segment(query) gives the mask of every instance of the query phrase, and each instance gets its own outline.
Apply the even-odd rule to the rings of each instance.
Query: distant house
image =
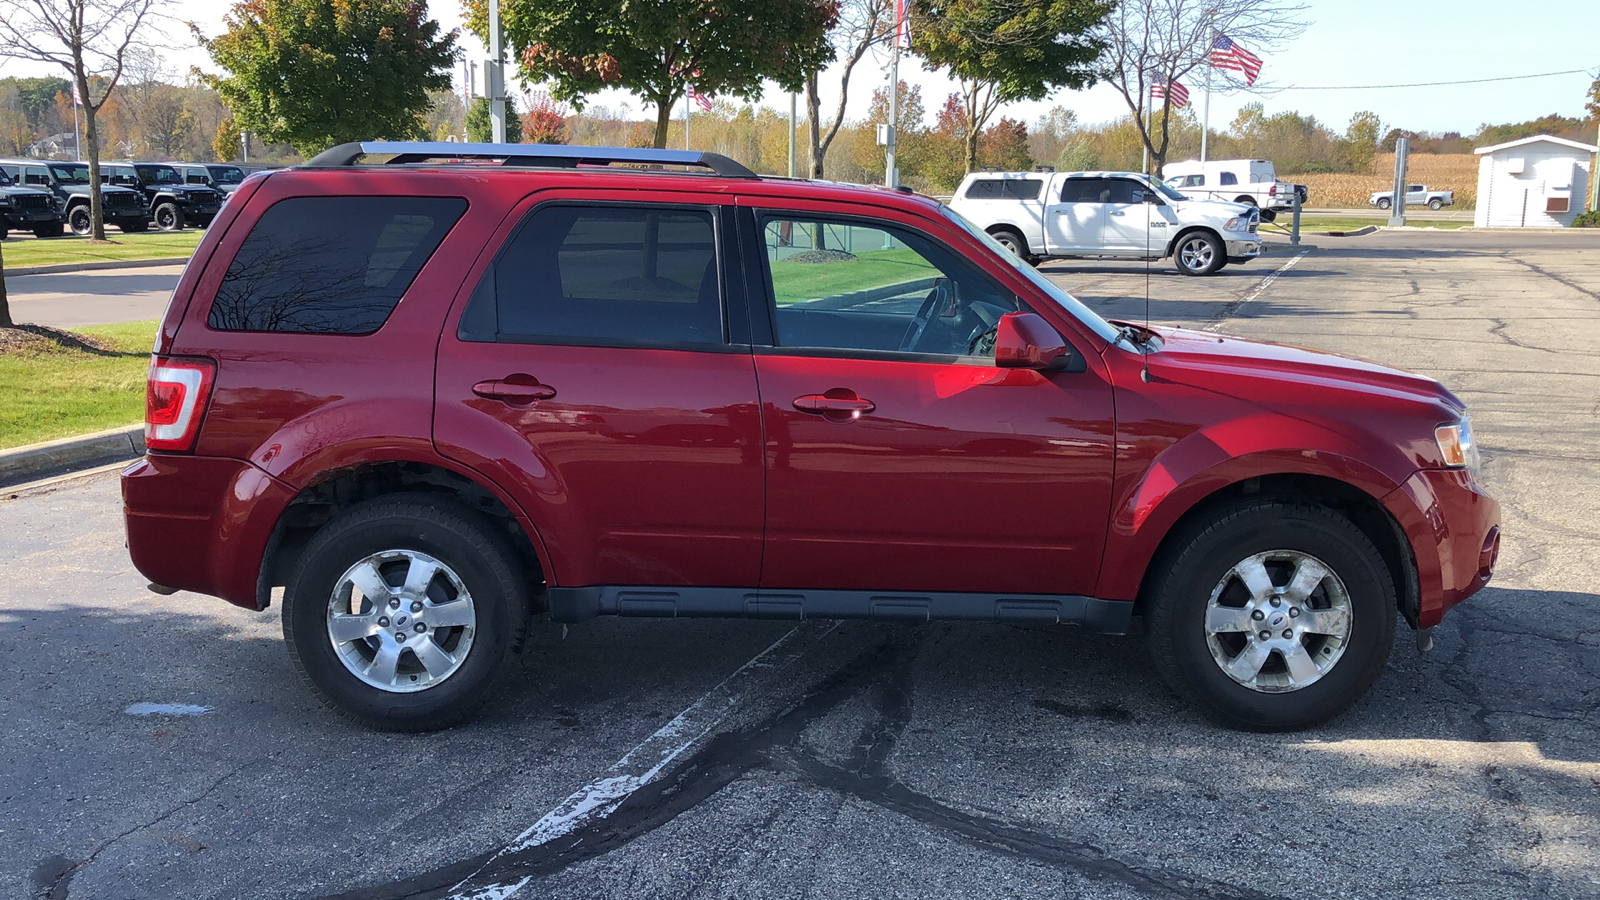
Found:
[[[1535,136],[1476,150],[1480,163],[1474,225],[1479,227],[1566,227],[1585,208],[1596,146],[1551,136]]]
[[[43,138],[28,145],[26,152],[29,157],[47,159],[77,159],[77,136],[72,133],[58,133]]]

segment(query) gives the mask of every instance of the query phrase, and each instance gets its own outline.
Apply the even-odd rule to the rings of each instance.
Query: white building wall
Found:
[[[1559,145],[1535,143],[1496,151],[1481,157],[1474,225],[1481,227],[1566,227],[1583,210],[1587,197],[1591,158],[1589,153]],[[1546,212],[1547,202],[1551,197],[1568,197],[1568,210],[1564,213]],[[1512,174],[1513,160],[1521,160],[1521,173]]]

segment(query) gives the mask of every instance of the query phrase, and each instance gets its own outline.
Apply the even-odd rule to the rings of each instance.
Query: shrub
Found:
[[[1600,209],[1583,213],[1576,217],[1572,223],[1571,227],[1582,228],[1600,228]]]

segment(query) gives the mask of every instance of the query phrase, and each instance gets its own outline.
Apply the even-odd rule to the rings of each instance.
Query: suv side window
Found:
[[[36,167],[30,166],[24,169],[24,184],[28,185],[49,186],[50,182],[44,167]]]
[[[209,184],[209,179],[208,174],[205,169],[191,168],[185,169],[185,183],[192,185],[205,185]]]
[[[219,330],[368,335],[382,326],[416,276],[466,209],[466,200],[454,198],[374,196],[290,198],[274,204],[258,220],[230,264],[209,313],[208,326]]]
[[[463,315],[459,333],[463,340],[504,340],[602,346],[663,345],[724,345],[723,306],[713,212],[700,207],[569,205],[543,205],[529,215],[485,274]]]
[[[1238,181],[1237,176],[1232,172],[1225,171],[1220,173],[1219,181],[1221,185],[1226,186],[1237,185]]]
[[[993,357],[994,329],[1003,313],[1026,309],[1015,296],[1003,292],[947,249],[922,236],[890,226],[771,213],[761,219],[776,341],[778,347],[938,355],[946,357]]]

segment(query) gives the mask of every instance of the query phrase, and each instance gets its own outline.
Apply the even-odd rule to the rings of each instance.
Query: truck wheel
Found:
[[[283,630],[290,657],[315,694],[344,715],[381,731],[429,731],[453,726],[470,718],[498,692],[515,667],[515,653],[530,620],[527,587],[510,549],[469,510],[428,495],[408,494],[378,498],[344,512],[316,533],[300,558],[284,595]]]
[[[998,229],[990,233],[992,237],[1015,256],[1026,261],[1029,257],[1027,244],[1022,235],[1013,230],[1007,229]]]
[[[1444,206],[1443,201],[1439,198],[1433,198],[1428,201],[1428,206],[1430,210],[1438,211]]]
[[[92,222],[90,208],[85,205],[79,205],[68,212],[68,226],[75,235],[86,236],[90,234],[92,229]]]
[[[1383,559],[1369,539],[1350,521],[1328,509],[1305,503],[1259,498],[1223,508],[1186,529],[1149,584],[1146,613],[1154,662],[1167,683],[1211,718],[1228,727],[1259,731],[1296,730],[1327,722],[1353,705],[1381,675],[1394,639],[1396,591]]]
[[[1257,201],[1252,197],[1248,195],[1244,195],[1236,198],[1234,202],[1253,207],[1257,207],[1258,205]]]
[[[1178,268],[1183,274],[1197,276],[1209,275],[1221,268],[1226,261],[1223,244],[1215,235],[1205,231],[1194,231],[1180,237],[1174,249],[1173,258]]]
[[[1380,209],[1386,210],[1391,208],[1392,204],[1391,198],[1384,197],[1377,200],[1377,207]]]
[[[152,218],[158,230],[168,232],[182,230],[184,223],[183,213],[175,203],[165,202],[157,205],[153,211]]]

